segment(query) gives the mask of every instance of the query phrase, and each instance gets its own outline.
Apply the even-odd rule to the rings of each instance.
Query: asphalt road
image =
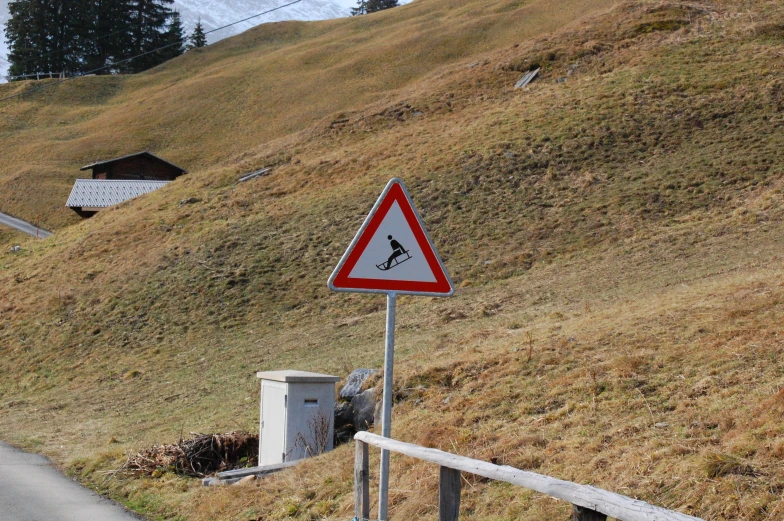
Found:
[[[129,513],[118,505],[84,488],[55,470],[46,458],[22,452],[0,441],[0,520],[5,521],[139,521],[141,518]]]
[[[0,224],[5,225],[28,234],[35,237],[36,235],[36,226],[25,221],[21,220],[0,212]],[[50,237],[53,233],[42,229],[38,229],[38,236],[42,239]]]

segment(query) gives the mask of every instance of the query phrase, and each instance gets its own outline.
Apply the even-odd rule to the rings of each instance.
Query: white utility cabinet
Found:
[[[258,372],[257,376],[261,381],[260,429],[259,444],[259,466],[273,465],[301,459],[333,450],[334,426],[335,384],[341,379],[335,376],[292,370]]]

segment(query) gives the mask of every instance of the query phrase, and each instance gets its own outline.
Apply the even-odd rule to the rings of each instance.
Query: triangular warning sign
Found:
[[[329,287],[336,291],[409,294],[414,295],[451,296],[454,291],[451,281],[401,180],[395,178],[389,182],[330,278]]]

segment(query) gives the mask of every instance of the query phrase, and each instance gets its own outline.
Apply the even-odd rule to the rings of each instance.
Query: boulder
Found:
[[[369,389],[351,398],[351,407],[353,411],[353,423],[356,431],[364,431],[369,429],[374,423],[374,415],[376,407],[376,393],[374,389]]]
[[[334,432],[334,445],[336,446],[351,441],[355,431],[353,422],[354,418],[353,409],[350,403],[346,402],[336,402],[335,407]]]
[[[341,389],[339,393],[339,398],[346,400],[350,400],[361,393],[362,393],[362,387],[365,381],[373,374],[378,371],[371,369],[355,369],[348,377],[345,384]]]
[[[348,425],[353,425],[353,408],[349,402],[337,402],[335,405],[335,413],[334,426],[336,430]]]

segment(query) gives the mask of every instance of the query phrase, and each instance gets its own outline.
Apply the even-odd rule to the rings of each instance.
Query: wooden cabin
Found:
[[[91,217],[99,211],[164,187],[170,182],[187,172],[183,169],[149,152],[143,152],[92,164],[82,167],[80,171],[93,170],[92,179],[77,179],[66,205],[83,218]]]
[[[92,179],[115,180],[139,180],[162,181],[171,181],[182,175],[188,173],[183,169],[149,152],[147,151],[109,160],[98,162],[82,167],[80,171],[92,170]]]

